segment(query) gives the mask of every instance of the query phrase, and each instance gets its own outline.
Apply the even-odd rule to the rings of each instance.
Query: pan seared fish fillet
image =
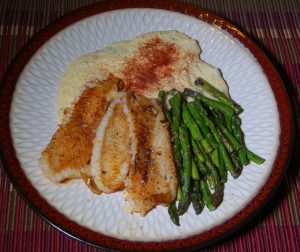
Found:
[[[136,153],[134,165],[130,171],[126,198],[133,212],[139,213],[143,216],[154,207],[159,204],[165,205],[171,202],[176,196],[177,182],[176,170],[174,164],[168,127],[168,124],[161,107],[156,100],[146,98],[142,96],[136,96],[132,95],[130,102],[130,110],[133,120],[133,132],[136,139]]]
[[[55,182],[60,182],[66,179],[81,177],[81,173],[83,173],[85,182],[93,189],[97,190],[98,189],[88,182],[91,182],[89,178],[90,174],[89,167],[93,145],[93,140],[95,137],[97,128],[103,117],[107,109],[110,100],[118,95],[118,91],[122,88],[122,84],[121,80],[111,75],[104,81],[95,81],[85,88],[70,112],[53,136],[50,142],[41,155],[39,161],[42,172],[47,178]]]
[[[92,177],[99,189],[106,193],[112,193],[119,190],[123,190],[126,186],[128,181],[128,173],[132,166],[135,154],[134,153],[134,145],[132,137],[132,131],[133,129],[131,116],[128,109],[128,94],[125,92],[120,92],[120,94],[111,102],[109,107],[98,128],[92,153],[91,164],[91,169]]]

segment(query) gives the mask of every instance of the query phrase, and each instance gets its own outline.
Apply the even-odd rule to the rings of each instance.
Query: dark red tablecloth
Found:
[[[185,2],[208,9],[226,19],[234,24],[246,33],[262,48],[272,61],[281,75],[289,92],[294,111],[296,122],[299,122],[300,94],[300,1],[270,0],[241,1],[237,0],[186,0]],[[300,213],[299,195],[300,191],[299,172],[300,163],[299,159],[300,151],[296,148],[286,174],[280,187],[274,197],[260,213],[257,217],[234,235],[222,242],[208,249],[208,251],[300,251]],[[24,202],[12,186],[0,162],[0,251],[94,251],[98,250],[68,237],[52,227],[35,214]],[[79,0],[23,1],[1,0],[0,5],[0,78],[1,80],[8,66],[23,46],[33,35],[55,19],[73,10],[98,1],[92,0]],[[295,126],[296,135],[299,131],[299,127]]]

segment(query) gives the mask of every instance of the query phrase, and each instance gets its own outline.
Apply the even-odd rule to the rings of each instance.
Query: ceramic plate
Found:
[[[2,147],[7,170],[15,185],[33,207],[49,222],[68,234],[91,244],[112,249],[145,250],[180,249],[206,245],[237,227],[262,206],[281,178],[291,142],[291,117],[287,97],[280,78],[270,63],[263,54],[246,36],[231,25],[220,18],[204,10],[181,4],[129,2],[118,1],[113,3],[95,5],[77,11],[51,25],[31,41],[12,67],[2,86],[1,99],[5,101],[1,106],[1,111],[9,115],[2,120],[5,126],[3,130]],[[130,39],[144,32],[175,30],[185,33],[198,41],[202,49],[201,58],[210,64],[220,69],[229,87],[231,96],[245,110],[241,115],[246,144],[252,150],[267,160],[260,166],[250,163],[238,179],[229,178],[225,188],[224,200],[215,212],[211,212],[206,209],[197,217],[191,207],[185,215],[180,218],[181,226],[177,227],[171,222],[166,207],[158,206],[145,217],[133,215],[128,211],[122,193],[98,196],[91,193],[82,181],[74,180],[65,184],[56,184],[46,179],[42,174],[38,165],[38,158],[57,128],[55,104],[59,81],[67,66],[79,56],[102,48],[115,41]]]

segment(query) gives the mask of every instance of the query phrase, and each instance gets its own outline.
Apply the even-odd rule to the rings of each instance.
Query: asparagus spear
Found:
[[[249,159],[250,160],[255,163],[258,164],[262,164],[265,160],[265,159],[259,156],[248,149],[247,150],[247,156]]]
[[[220,205],[223,200],[224,194],[224,184],[219,184],[215,189],[214,193],[212,195],[212,205],[213,205],[215,209]]]
[[[204,180],[200,180],[200,189],[203,197],[203,201],[204,203],[210,211],[212,211],[216,209],[213,205],[212,202],[212,197],[210,192],[205,181]]]
[[[199,180],[195,180],[193,184],[193,188],[191,198],[193,207],[196,214],[197,215],[198,215],[203,211],[204,205],[203,201],[202,200],[202,195],[200,189],[200,182]]]
[[[219,149],[220,155],[224,162],[225,169],[231,173],[233,177],[234,175],[235,177],[236,171],[235,173],[235,168],[224,146],[224,145],[219,144]]]
[[[228,130],[229,129],[231,132],[232,124],[232,116],[226,115],[224,115],[225,120],[225,124]]]
[[[176,166],[177,167],[178,175],[180,175],[181,160],[181,156],[180,149],[181,148],[180,143],[178,136],[178,130],[177,125],[173,119],[171,113],[167,108],[165,104],[167,100],[165,100],[167,95],[164,91],[160,91],[159,94],[158,98],[160,102],[162,102],[163,109],[170,126],[170,127],[172,138],[171,137],[172,143],[173,155]],[[178,96],[175,96],[173,100],[173,111],[180,111],[180,107],[181,105]],[[176,115],[176,121],[178,116],[179,115]]]
[[[234,137],[228,129],[221,124],[218,123],[218,127],[220,130],[226,137],[230,142],[236,151],[237,150],[241,148],[241,145],[239,143]]]
[[[226,149],[229,154],[233,152],[234,150],[234,148],[231,143],[219,129],[217,129],[217,131],[219,134],[221,140]]]
[[[182,191],[180,186],[179,186],[177,191],[176,200],[180,201],[182,198]]]
[[[195,84],[202,87],[214,97],[218,99],[220,101],[225,105],[230,107],[234,109],[236,113],[240,113],[242,111],[240,107],[237,105],[236,105],[234,101],[228,97],[222,92],[213,86],[208,82],[202,78],[200,76],[195,82]]]
[[[232,130],[235,137],[239,142],[241,144],[241,148],[237,151],[240,161],[241,161],[242,165],[245,165],[249,164],[249,160],[247,156],[246,149],[246,147],[242,138],[241,130],[240,127],[241,123],[239,118],[237,117],[236,116],[233,120],[232,126]]]
[[[220,163],[218,149],[216,149],[212,151],[211,155],[211,159],[213,163],[216,167],[220,167]]]
[[[188,209],[191,203],[191,197],[190,193],[186,195],[182,197],[183,198],[179,201],[178,206],[178,211],[177,209],[178,215],[183,215]]]
[[[220,154],[220,150],[218,148],[219,152],[218,150],[220,167],[219,165],[218,169],[220,176],[221,183],[225,184],[227,181],[227,170],[226,172],[224,161]]]
[[[241,126],[241,120],[238,118],[234,118],[233,131],[234,131],[236,136],[242,145],[243,153],[242,150],[239,154],[239,157],[242,163],[246,163],[247,164],[248,159],[253,162],[257,164],[262,164],[265,160],[265,159],[259,156],[248,149],[247,148],[244,144],[242,140],[241,133],[240,124]],[[246,156],[245,158],[245,154],[246,152]]]
[[[205,164],[207,168],[207,176],[206,176],[209,181],[209,184],[212,189],[215,189],[216,185],[217,187],[219,183],[220,185],[220,179],[219,181],[218,173],[215,167],[207,153],[205,153],[203,146],[200,144],[198,144],[199,149],[203,154],[205,160]]]
[[[212,194],[208,188],[207,184],[205,180],[201,179],[200,182],[200,189],[203,197],[203,201],[204,203],[208,208],[211,211],[215,210],[220,204],[222,202],[224,194],[224,186],[223,184],[219,184],[215,189],[214,193]]]
[[[190,112],[199,126],[204,136],[205,136],[210,133],[209,129],[206,125],[204,121],[198,111],[196,106],[194,102],[187,102],[187,106]]]
[[[203,146],[206,152],[208,153],[212,151],[212,148],[210,144],[207,139],[204,139],[202,134],[196,122],[191,114],[188,109],[186,102],[183,102],[182,107],[182,116],[184,124],[186,125],[191,133],[193,140],[194,138],[197,142],[201,141],[201,143]]]
[[[193,139],[194,139],[197,141],[199,141],[203,139],[203,136],[199,129],[197,124],[196,123],[194,119],[190,113],[187,107],[187,106],[186,102],[183,102],[182,105],[182,116],[184,124],[187,126],[191,133]]]
[[[170,111],[168,111],[166,106],[165,103],[165,99],[166,95],[165,91],[161,90],[158,95],[158,99],[159,101],[162,105],[167,119],[170,125],[171,131],[171,133],[173,137],[177,135],[176,129],[175,129]],[[176,206],[176,200],[175,198],[168,206],[168,211],[170,218],[175,225],[180,226],[179,218]],[[178,138],[177,136],[175,140],[173,143],[173,151],[174,159],[177,167],[178,169],[181,165],[180,147],[180,143]],[[181,192],[181,187],[179,186],[177,194],[177,198],[178,200],[182,197]]]
[[[182,178],[181,176],[182,184],[182,188],[183,198],[184,198],[189,194],[190,190],[191,176],[192,164],[192,160],[191,156],[189,139],[188,132],[185,126],[183,125],[179,127],[179,138],[181,146],[182,166]]]
[[[204,175],[208,174],[208,170],[205,164],[206,161],[201,151],[195,141],[192,138],[192,147],[195,158],[196,164],[200,172]]]
[[[172,98],[170,99],[170,103],[173,113],[173,126],[175,131],[178,132],[180,124],[181,116],[181,96],[179,92],[177,91],[173,91],[172,94]]]
[[[196,161],[197,159],[200,163],[204,163],[206,160],[198,146],[194,139],[191,140],[192,146],[192,148],[195,155]]]
[[[226,136],[222,130],[221,131],[221,127],[224,127],[224,123],[223,116],[220,112],[213,110],[211,111],[214,117],[213,119],[215,123],[216,121],[217,126],[216,127],[220,137],[225,147],[228,152],[228,153],[232,153],[234,151],[234,147],[230,141]],[[226,119],[226,116],[225,117]]]
[[[199,180],[200,178],[199,172],[194,159],[192,161],[192,176],[193,180]]]
[[[176,206],[176,200],[175,200],[171,202],[168,207],[168,211],[170,218],[175,225],[180,226],[179,218]]]
[[[233,116],[235,112],[232,108],[220,102],[209,98],[199,93],[194,92],[194,91],[189,89],[185,89],[184,92],[185,95],[188,96],[199,99],[207,105],[218,111],[220,111],[229,116]]]
[[[231,155],[231,159],[235,167],[234,172],[233,174],[232,172],[232,176],[235,178],[236,178],[241,174],[243,167],[237,155],[236,156],[236,152],[232,152]]]
[[[203,118],[206,124],[210,129],[215,139],[219,145],[219,150],[221,157],[224,161],[224,165],[226,169],[227,170],[234,174],[235,174],[234,167],[234,166],[228,154],[222,141],[222,139],[215,126],[213,122],[209,118],[207,113],[202,105],[199,101],[195,100],[195,104],[197,105],[198,110]]]
[[[198,162],[196,159],[196,164],[201,174],[204,175],[208,174],[208,171],[206,170],[208,170],[205,164],[205,163]]]
[[[217,147],[217,144],[212,135],[210,132],[209,128],[206,125],[204,121],[198,111],[194,102],[189,102],[188,101],[187,106],[190,112],[194,118],[196,122],[199,126],[205,138],[212,147],[215,148]]]

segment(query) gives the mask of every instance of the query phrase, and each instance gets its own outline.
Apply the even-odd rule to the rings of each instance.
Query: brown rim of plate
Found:
[[[216,15],[204,9],[183,3],[168,1],[159,1],[118,0],[96,3],[74,11],[60,18],[35,35],[26,45],[10,66],[0,86],[0,145],[3,164],[10,179],[17,190],[31,207],[45,220],[62,232],[76,239],[95,246],[111,250],[144,251],[188,250],[207,246],[222,239],[240,227],[262,208],[278,186],[287,166],[292,148],[293,125],[292,114],[288,96],[284,85],[279,75],[270,61],[251,39],[233,25]],[[38,49],[54,35],[73,23],[90,16],[109,11],[126,8],[149,8],[169,10],[189,15],[225,30],[242,43],[245,47],[249,49],[261,66],[269,82],[277,102],[281,130],[280,137],[280,143],[270,176],[263,187],[247,206],[234,216],[219,226],[200,234],[181,239],[158,242],[139,242],[117,239],[90,230],[72,221],[59,212],[42,197],[29,181],[25,175],[17,158],[13,144],[9,124],[10,107],[16,84],[21,73],[28,62]]]

